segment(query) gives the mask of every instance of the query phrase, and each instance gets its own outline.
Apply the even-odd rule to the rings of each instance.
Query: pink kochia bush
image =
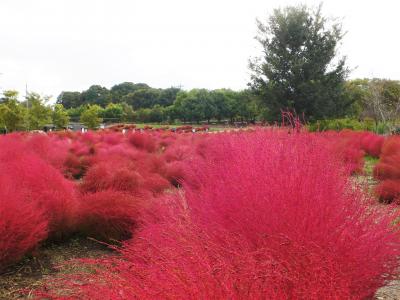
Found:
[[[100,192],[85,194],[83,194],[79,212],[80,232],[87,235],[101,240],[108,241],[122,240],[130,237],[135,226],[135,221],[137,217],[139,210],[143,204],[143,200],[130,194],[111,190],[100,191]]]
[[[393,202],[400,204],[400,137],[396,136],[388,137],[382,148],[382,151],[380,159],[378,163],[374,169],[374,177],[381,181],[378,185],[375,190],[377,195],[382,202],[390,203]]]
[[[345,162],[350,173],[362,173],[364,166],[364,156],[367,155],[378,158],[380,156],[385,137],[366,131],[361,131],[343,130],[339,132],[329,131],[321,134],[327,139],[327,142],[335,153],[337,153],[341,159]]]
[[[60,281],[50,283],[52,287],[59,285],[71,298],[88,299],[363,299],[372,296],[377,289],[393,277],[396,272],[400,243],[392,221],[395,216],[370,205],[361,191],[352,185],[342,164],[320,136],[306,133],[292,134],[278,130],[246,133],[217,134],[207,139],[207,146],[202,145],[201,156],[193,156],[185,165],[185,178],[182,192],[163,196],[154,200],[139,219],[141,227],[120,251],[122,257],[85,261],[97,269],[94,273],[69,275]],[[47,290],[41,296],[58,297]]]
[[[41,242],[47,240],[63,240],[76,233],[107,241],[120,240],[130,237],[133,229],[137,227],[137,217],[139,213],[153,197],[157,197],[165,191],[174,189],[184,177],[183,161],[193,155],[193,151],[177,154],[180,145],[190,149],[188,135],[182,135],[178,143],[177,134],[164,132],[127,133],[101,132],[84,134],[67,132],[61,132],[49,135],[24,133],[0,136],[0,269],[4,268],[40,246]],[[164,152],[171,147],[168,161]],[[172,147],[176,142],[179,147]]]
[[[376,158],[379,158],[380,156],[385,139],[383,136],[378,135],[371,132],[364,132],[361,136],[361,146],[364,151],[369,155]]]
[[[356,132],[349,130],[344,130],[339,132],[329,131],[320,134],[326,138],[326,142],[334,153],[346,164],[348,170],[351,174],[358,173],[362,173],[364,165],[364,157],[366,153],[362,147],[361,142],[360,135]]]
[[[58,171],[38,158],[31,155],[27,156],[23,155],[16,160],[12,160],[6,163],[0,164],[0,171],[15,179],[12,183],[14,189],[19,191],[23,195],[26,202],[30,202],[37,206],[38,209],[44,212],[48,221],[50,236],[58,239],[74,231],[74,217],[78,202],[73,183],[64,178]]]
[[[78,202],[74,184],[70,181],[64,178],[60,172],[48,163],[43,160],[34,153],[24,148],[24,144],[14,141],[3,139],[0,143],[4,147],[0,153],[0,173],[8,182],[8,188],[13,190],[16,194],[20,194],[25,203],[29,203],[39,211],[43,212],[48,222],[48,226],[49,236],[57,239],[72,232],[75,224],[74,216],[77,208]]]
[[[11,135],[0,139],[0,269],[16,261],[26,254],[38,247],[39,243],[47,238],[54,239],[59,239],[73,232],[75,223],[75,214],[77,206],[77,200],[73,183],[64,178],[60,172],[47,162],[40,158],[35,151],[29,148],[23,141],[22,136]]]
[[[11,178],[0,174],[0,270],[17,261],[30,251],[35,249],[41,241],[47,238],[48,223],[43,211],[37,208],[35,204],[27,202],[23,193],[13,185]]]

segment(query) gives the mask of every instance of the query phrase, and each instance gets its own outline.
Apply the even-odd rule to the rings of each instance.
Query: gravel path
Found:
[[[380,300],[396,300],[400,299],[400,280],[397,280],[393,281],[388,285],[378,290],[375,296],[375,299]]]

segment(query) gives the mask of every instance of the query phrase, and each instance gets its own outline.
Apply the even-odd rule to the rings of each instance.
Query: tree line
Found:
[[[42,97],[35,93],[29,93],[21,102],[16,91],[4,91],[0,101],[0,129],[8,131],[43,129],[44,126],[51,124],[58,128],[66,128],[70,122],[80,122],[90,128],[97,128],[101,122],[108,123],[133,122],[142,123],[209,122],[230,122],[239,121],[243,122],[272,121],[270,108],[250,89],[239,91],[235,91],[228,89],[209,90],[205,89],[194,89],[186,91],[177,88],[161,89],[152,88],[144,84],[139,84],[142,87],[132,92],[128,87],[133,87],[137,85],[132,83],[124,83],[116,86],[126,88],[122,89],[116,88],[109,90],[103,87],[94,86],[83,92],[62,92],[54,105],[50,105],[49,97]],[[400,109],[400,81],[381,79],[356,79],[345,81],[343,87],[343,96],[346,102],[350,104],[342,114],[335,115],[335,117],[361,119],[369,118],[377,122],[389,122],[397,119]],[[104,93],[96,96],[94,90],[100,90]],[[104,101],[101,95],[106,95],[108,100]],[[118,91],[118,96],[113,92]]]
[[[168,123],[185,122],[198,123],[202,121],[229,122],[239,121],[244,122],[252,122],[263,117],[260,114],[264,111],[259,107],[253,93],[248,90],[238,91],[227,89],[210,90],[204,89],[194,89],[185,91],[178,88],[158,89],[152,88],[145,84],[135,84],[126,82],[115,86],[109,90],[107,88],[96,85],[92,86],[87,90],[82,92],[62,92],[54,105],[49,105],[49,97],[42,97],[35,93],[30,93],[20,102],[16,91],[4,91],[3,96],[0,100],[0,127],[7,131],[42,129],[45,125],[52,124],[59,128],[66,128],[69,122],[80,122],[90,128],[97,128],[101,122],[108,123],[130,122],[143,123]]]
[[[160,123],[164,122],[173,123],[178,122],[225,121],[232,122],[236,121],[253,122],[258,118],[262,118],[263,109],[258,104],[256,97],[250,90],[236,91],[229,89],[208,90],[204,89],[194,89],[187,91],[175,87],[160,89],[153,88],[143,83],[137,83],[125,82],[114,86],[110,89],[96,85],[91,86],[88,90],[81,92],[64,91],[57,97],[57,103],[64,106],[72,120],[80,120],[82,114],[89,108],[94,111],[106,122],[153,122]]]

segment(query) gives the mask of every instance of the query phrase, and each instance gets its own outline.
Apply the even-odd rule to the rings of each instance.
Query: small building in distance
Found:
[[[89,129],[86,126],[81,123],[74,123],[76,122],[68,124],[67,129],[74,131],[86,132]]]
[[[43,126],[42,130],[45,132],[51,132],[56,130],[56,126],[52,124],[47,124]]]

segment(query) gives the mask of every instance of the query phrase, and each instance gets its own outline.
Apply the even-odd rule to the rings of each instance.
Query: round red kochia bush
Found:
[[[76,219],[76,211],[78,202],[74,183],[64,178],[61,173],[49,164],[45,162],[32,153],[17,153],[14,157],[10,157],[8,161],[4,161],[0,162],[0,173],[11,179],[9,183],[12,189],[19,191],[23,200],[27,203],[31,203],[43,212],[48,222],[49,238],[60,239],[74,231]]]
[[[74,298],[105,299],[360,299],[371,298],[377,289],[385,284],[397,274],[400,239],[393,226],[394,212],[370,205],[367,198],[347,177],[346,168],[323,137],[306,133],[288,134],[282,131],[257,131],[220,135],[207,139],[208,146],[201,148],[201,154],[187,162],[182,193],[154,200],[139,218],[141,227],[120,251],[122,256],[86,262],[96,268],[96,273],[68,276],[59,282]]]
[[[155,195],[159,194],[172,187],[171,183],[165,178],[160,175],[156,173],[148,173],[144,176],[145,178],[143,188],[148,191],[149,191]]]
[[[389,157],[393,155],[397,155],[399,153],[400,145],[400,136],[389,136],[385,141],[382,148],[382,156],[385,157]]]
[[[167,148],[163,154],[164,159],[168,162],[178,161],[182,161],[188,158],[192,154],[194,149],[191,145],[182,145],[176,144],[178,145],[172,145]]]
[[[399,179],[400,181],[400,152],[399,155],[395,156],[386,157],[378,162],[375,166],[373,172],[374,177],[379,180],[394,179]]]
[[[84,159],[72,153],[69,153],[66,158],[66,160],[64,166],[64,175],[68,178],[73,178],[77,179],[81,178],[84,174],[87,168],[87,164],[86,164]]]
[[[378,184],[375,189],[375,192],[381,202],[388,203],[396,202],[394,203],[399,204],[400,204],[400,179],[386,179]]]
[[[90,155],[93,151],[93,148],[92,148],[87,144],[79,140],[74,140],[70,146],[70,152],[78,156],[79,157]]]
[[[144,180],[143,176],[136,170],[132,162],[125,159],[121,160],[110,159],[96,164],[90,168],[84,177],[81,186],[81,190],[84,192],[97,192],[110,189],[134,193],[140,193]]]
[[[2,174],[0,176],[0,262],[0,271],[9,265],[19,260],[26,254],[35,249],[41,241],[47,238],[47,227],[48,223],[44,212],[33,203],[26,201],[25,196],[19,189],[15,189],[15,185],[11,184],[14,179],[12,179]]]
[[[114,155],[106,156],[102,154],[103,159],[96,162],[87,172],[82,181],[81,188],[82,192],[95,192],[110,189],[128,192],[138,195],[143,195],[151,193],[156,194],[160,193],[173,186],[164,176],[166,163],[160,158],[156,154],[143,152],[140,152],[135,155],[127,157],[120,155]]]
[[[185,173],[184,168],[185,170],[185,163],[179,161],[175,161],[170,163],[165,164],[162,174],[172,185],[178,187],[184,179]]]
[[[381,202],[389,203],[394,202],[399,203],[400,199],[400,138],[395,136],[386,139],[383,145],[382,150],[381,156],[379,161],[376,165],[374,169],[374,177],[381,181],[376,188],[375,191]]]
[[[400,179],[400,137],[394,137],[390,137],[386,139],[385,143],[383,144],[381,156],[379,162],[374,169],[374,177],[380,180],[391,179]]]
[[[361,136],[361,145],[363,150],[369,155],[374,157],[379,158],[379,157],[381,153],[382,147],[385,141],[385,137],[375,134],[371,132],[364,132]]]
[[[112,133],[105,134],[102,136],[105,143],[109,145],[116,145],[121,144],[124,138],[124,136],[122,133],[118,133],[110,132]]]
[[[82,194],[79,212],[79,223],[78,227],[80,233],[105,241],[122,240],[130,237],[135,226],[138,214],[144,203],[141,198],[136,197],[130,194],[119,191],[111,190],[98,191],[100,192]]]
[[[128,140],[130,144],[139,149],[149,152],[153,152],[157,149],[157,145],[154,137],[149,133],[144,133],[136,132],[128,135]]]
[[[29,134],[24,141],[25,147],[28,149],[25,151],[32,151],[42,159],[45,161],[50,163],[55,168],[64,172],[65,170],[65,163],[67,159],[69,145],[67,141],[59,139],[57,136],[41,134]]]
[[[339,132],[328,132],[322,133],[319,135],[326,137],[328,145],[331,147],[332,151],[338,155],[340,159],[344,161],[347,166],[348,170],[351,174],[358,173],[362,173],[364,165],[364,160],[365,152],[361,144],[361,136],[359,132],[355,132],[350,130],[343,130]]]
[[[123,143],[115,145],[111,145],[105,144],[101,143],[103,144],[98,144],[98,152],[94,158],[93,156],[93,161],[94,163],[101,162],[107,160],[111,159],[109,158],[115,159],[119,158],[122,159],[135,160],[141,153],[137,150],[132,147],[130,147],[128,143]]]

